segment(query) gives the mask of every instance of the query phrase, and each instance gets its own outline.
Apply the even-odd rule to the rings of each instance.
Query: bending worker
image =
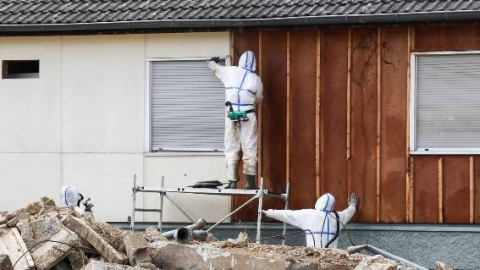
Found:
[[[288,223],[305,231],[306,237],[306,244],[310,247],[337,248],[338,237],[342,224],[345,225],[352,218],[355,213],[358,202],[358,195],[354,193],[349,196],[348,201],[348,208],[337,213],[333,209],[335,202],[334,196],[329,193],[326,193],[319,198],[315,205],[315,209],[291,210],[268,210],[263,212],[266,216],[284,222]]]
[[[236,188],[239,179],[237,168],[240,157],[240,151],[243,155],[244,174],[246,175],[246,189],[256,189],[255,179],[257,168],[257,120],[255,112],[255,104],[261,102],[262,98],[263,85],[260,77],[255,74],[256,66],[256,62],[254,53],[250,51],[246,51],[240,57],[238,66],[222,66],[217,63],[219,58],[213,58],[209,61],[208,66],[222,82],[225,87],[226,112],[225,125],[225,136],[224,140],[227,169],[227,178],[229,182],[228,188]]]

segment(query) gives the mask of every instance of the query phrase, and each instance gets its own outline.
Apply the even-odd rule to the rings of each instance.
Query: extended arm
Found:
[[[270,210],[264,211],[264,212],[266,216],[280,221],[285,222],[299,228],[304,229],[302,225],[303,221],[304,221],[308,218],[309,214],[309,210],[276,210],[268,209]]]
[[[345,210],[338,212],[340,220],[344,225],[349,222],[356,212],[356,208],[358,203],[358,195],[354,193],[353,193],[349,196],[348,201],[348,206]]]
[[[214,61],[209,61],[208,63],[208,67],[213,71],[215,76],[223,82],[225,67],[218,64]]]

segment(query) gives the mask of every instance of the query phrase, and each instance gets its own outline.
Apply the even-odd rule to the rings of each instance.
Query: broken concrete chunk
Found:
[[[82,220],[77,218],[70,215],[66,215],[62,220],[63,224],[68,228],[76,233],[88,242],[109,262],[122,264],[122,263],[126,262],[127,258],[126,256],[118,252],[109,244],[97,233]]]
[[[17,214],[15,213],[10,213],[6,215],[6,220],[9,221],[17,216]]]
[[[41,218],[28,223],[24,223],[18,224],[17,228],[18,228],[22,236],[22,237],[28,248],[34,250],[36,249],[35,245],[40,242],[51,238],[60,231],[60,221],[55,217],[44,217],[46,218]]]
[[[409,269],[414,270],[415,268],[399,264],[395,261],[386,258],[380,255],[376,255],[374,256],[369,256],[364,258],[354,269],[355,270],[396,270],[400,269],[405,270]]]
[[[39,202],[34,202],[36,203],[29,203],[26,208],[25,210],[27,211],[24,211],[30,215],[33,215],[38,214],[43,207]]]
[[[0,230],[0,254],[5,254],[9,256],[11,262],[14,264],[16,263],[16,269],[34,269],[34,263],[32,259],[31,255],[17,229],[18,228],[9,228]]]
[[[53,199],[46,197],[42,197],[41,200],[42,201],[44,206],[48,206],[55,207],[56,205],[55,201]]]
[[[9,256],[5,254],[0,254],[0,269],[5,270],[13,270],[12,262],[11,261]]]
[[[130,266],[117,264],[104,262],[92,260],[90,260],[90,262],[81,270],[138,270],[143,268],[132,267]]]
[[[29,221],[31,216],[29,216],[31,215],[25,212],[19,212],[17,216],[20,222],[21,221]]]
[[[445,263],[438,260],[435,263],[435,270],[453,270],[453,268],[452,268]]]
[[[140,263],[136,265],[137,268],[153,270],[157,270],[158,269],[153,263],[147,262],[142,262],[144,263]]]
[[[50,239],[53,242],[46,242],[33,252],[32,255],[33,259],[38,270],[49,269],[53,267],[67,256],[72,247],[77,245],[78,241],[78,237],[74,234],[67,230],[62,229]]]
[[[67,257],[68,262],[69,261],[71,268],[71,270],[79,270],[83,268],[84,266],[88,261],[88,257],[81,251],[77,249],[72,249]]]
[[[129,234],[125,236],[124,241],[125,248],[129,261],[130,265],[135,265],[139,263],[151,262],[152,260],[148,252],[148,244],[142,234]]]
[[[168,240],[167,239],[163,234],[158,231],[156,227],[152,226],[149,226],[145,231],[144,235],[146,240],[149,242],[164,241]]]
[[[13,227],[16,226],[19,221],[19,219],[16,215],[15,217],[11,219],[7,222],[7,226],[9,227]]]

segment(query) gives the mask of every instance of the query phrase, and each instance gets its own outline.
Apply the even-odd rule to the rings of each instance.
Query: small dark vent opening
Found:
[[[4,60],[2,64],[2,77],[5,79],[11,79],[32,78],[39,78],[39,60]]]

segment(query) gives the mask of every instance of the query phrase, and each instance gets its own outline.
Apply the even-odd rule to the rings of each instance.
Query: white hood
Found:
[[[251,51],[246,51],[240,57],[238,66],[241,68],[245,69],[252,72],[255,72],[256,68],[256,59],[255,54]]]
[[[83,198],[82,197],[75,187],[70,185],[66,185],[61,188],[61,205],[64,207],[72,206],[77,212],[82,213],[83,213],[83,209],[81,205],[79,205],[79,201]]]
[[[334,207],[335,203],[335,199],[333,195],[329,193],[325,193],[327,194],[322,195],[317,201],[315,205],[315,209],[317,210],[324,211],[332,211]]]

